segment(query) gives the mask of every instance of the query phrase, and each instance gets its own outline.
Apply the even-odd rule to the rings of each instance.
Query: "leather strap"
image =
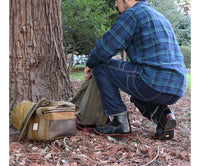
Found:
[[[26,116],[26,117],[22,123],[22,125],[20,129],[20,133],[21,133],[27,121],[30,116],[30,115],[37,104],[34,104],[34,105],[30,110]]]

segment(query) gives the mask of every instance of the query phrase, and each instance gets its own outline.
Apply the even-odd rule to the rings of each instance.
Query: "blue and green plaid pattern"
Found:
[[[105,63],[108,64],[112,56],[116,55],[120,50],[126,50],[128,56],[130,60],[135,64],[139,65],[142,71],[140,76],[146,84],[158,91],[161,92],[182,96],[184,95],[186,86],[186,69],[184,63],[183,56],[180,50],[176,37],[172,28],[170,24],[166,18],[161,14],[155,10],[149,5],[145,1],[140,1],[133,7],[127,10],[122,14],[119,17],[112,27],[108,32],[104,34],[103,39],[96,42],[96,47],[92,50],[87,62],[87,66],[91,68],[99,64]]]

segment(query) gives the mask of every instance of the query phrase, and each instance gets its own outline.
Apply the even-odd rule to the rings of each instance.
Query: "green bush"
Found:
[[[183,46],[180,46],[181,51],[184,57],[184,61],[187,68],[191,68],[191,47],[190,46],[186,46],[182,45]]]
[[[70,53],[75,54],[73,53],[78,52],[80,56],[81,55],[85,54],[85,55],[89,54],[91,50],[95,45],[96,41],[102,38],[103,34],[109,30],[111,26],[111,22],[110,18],[116,11],[108,7],[107,1],[103,0],[99,1],[100,0],[62,0],[62,15],[63,35],[64,39],[67,49],[68,54]]]
[[[177,0],[164,0],[147,0],[148,3],[153,6],[156,10],[160,12],[168,19],[172,26],[176,35],[179,45],[190,45],[191,43],[191,24],[190,15],[186,15],[182,13],[180,4],[177,4]],[[184,2],[184,3],[188,4],[187,0],[184,0]],[[181,0],[182,3],[183,1],[183,0]],[[178,1],[180,2],[180,0]]]
[[[191,27],[190,16],[183,16],[179,21],[177,25],[176,26],[175,31],[177,39],[179,43],[179,45],[190,45],[191,43]]]

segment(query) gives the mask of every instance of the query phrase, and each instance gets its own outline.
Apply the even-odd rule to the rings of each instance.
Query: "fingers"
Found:
[[[89,79],[91,76],[91,74],[84,74],[84,79],[85,81],[89,80]]]
[[[88,72],[90,72],[93,70],[91,68],[87,67],[86,67],[84,71],[84,80],[87,81],[91,76],[92,75]]]
[[[88,72],[92,71],[92,69],[88,67],[87,67],[84,69],[84,73],[88,73]]]

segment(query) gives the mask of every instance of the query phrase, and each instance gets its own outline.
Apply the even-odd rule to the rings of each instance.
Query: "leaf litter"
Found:
[[[155,128],[150,121],[143,117],[134,104],[129,102],[129,96],[121,91],[123,101],[126,103],[130,118],[131,127],[133,132],[131,138],[124,141],[120,141],[110,137],[105,137],[99,136],[91,132],[78,131],[77,135],[69,138],[59,139],[59,140],[43,142],[39,141],[32,142],[25,139],[19,142],[17,140],[19,133],[12,127],[10,127],[9,163],[10,166],[27,165],[40,166],[38,165],[53,166],[130,166],[142,166],[150,165],[155,166],[176,165],[187,166],[191,165],[191,99],[190,91],[187,91],[186,95],[174,105],[170,106],[176,117],[178,126],[175,130],[175,138],[166,141],[156,140],[152,137],[155,131]],[[82,82],[78,81],[73,81],[74,93],[80,88]]]

